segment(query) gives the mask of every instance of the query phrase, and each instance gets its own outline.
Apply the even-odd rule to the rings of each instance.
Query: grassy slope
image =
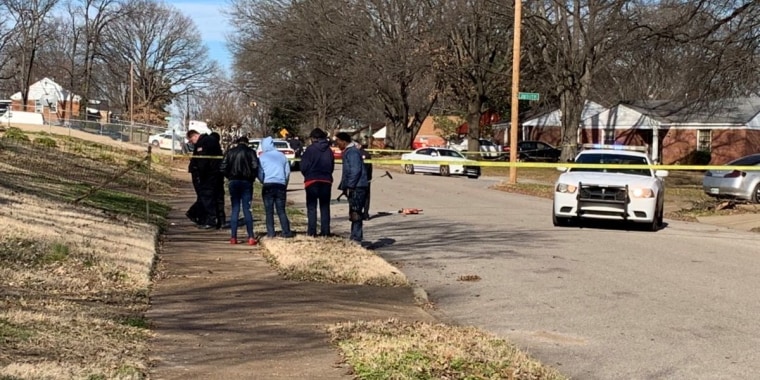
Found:
[[[142,314],[147,309],[156,238],[168,209],[165,204],[145,197],[145,180],[149,172],[156,191],[168,191],[171,187],[166,174],[149,168],[137,153],[60,136],[23,134],[10,130],[0,141],[0,223],[0,235],[0,378],[102,379],[109,378],[143,378],[146,367],[146,341],[150,334]],[[152,211],[149,223],[144,223],[146,202]],[[114,176],[128,166],[134,166],[133,170],[118,178]],[[88,197],[75,205],[71,201],[90,193]],[[105,183],[105,189],[93,191],[94,187]]]

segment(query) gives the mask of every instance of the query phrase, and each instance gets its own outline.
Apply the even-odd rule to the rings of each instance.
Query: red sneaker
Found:
[[[237,238],[231,238],[230,240],[230,244],[238,244],[238,242]]]
[[[257,244],[257,242],[255,238],[251,237],[252,238],[248,238],[248,245],[249,245],[253,246]]]

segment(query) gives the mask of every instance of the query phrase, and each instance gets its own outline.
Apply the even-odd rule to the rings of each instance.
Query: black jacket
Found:
[[[362,160],[364,161],[364,165],[366,174],[368,180],[372,180],[372,173],[373,167],[371,163],[367,163],[366,160],[371,160],[371,156],[370,152],[367,151],[365,147],[363,147],[359,150],[362,154]]]
[[[223,153],[220,144],[218,140],[206,134],[202,134],[193,148],[193,156],[190,161],[189,166],[189,172],[194,176],[203,179],[213,177],[218,175],[220,171],[220,167]],[[212,156],[210,159],[203,156]]]
[[[226,178],[233,180],[247,180],[252,182],[257,178],[260,165],[256,152],[246,144],[239,144],[228,150],[224,157],[221,166],[221,170]]]
[[[334,158],[329,142],[325,139],[321,139],[314,142],[307,147],[301,158],[300,169],[306,182],[315,180],[333,182]]]

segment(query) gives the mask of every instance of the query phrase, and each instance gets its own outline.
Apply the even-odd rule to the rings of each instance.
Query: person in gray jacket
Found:
[[[292,237],[289,220],[286,211],[287,185],[289,181],[290,171],[290,165],[286,156],[275,148],[272,137],[265,137],[261,143],[261,147],[262,153],[259,158],[260,165],[259,178],[262,184],[262,197],[264,204],[267,235],[270,238],[275,237],[274,216],[274,211],[276,209],[282,231],[282,237],[287,238]]]
[[[366,168],[363,161],[362,154],[358,147],[347,133],[343,132],[336,135],[336,143],[343,152],[342,157],[343,164],[342,169],[342,177],[338,188],[347,194],[349,205],[349,219],[351,222],[351,240],[361,243],[363,239],[363,215],[369,183],[367,177]]]

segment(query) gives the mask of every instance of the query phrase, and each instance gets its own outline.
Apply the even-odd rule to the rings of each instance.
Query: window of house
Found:
[[[712,141],[711,130],[697,130],[697,151],[711,152],[711,143]]]
[[[41,99],[37,99],[36,101],[35,99],[35,112],[38,113],[42,113],[43,111],[43,104]]]

